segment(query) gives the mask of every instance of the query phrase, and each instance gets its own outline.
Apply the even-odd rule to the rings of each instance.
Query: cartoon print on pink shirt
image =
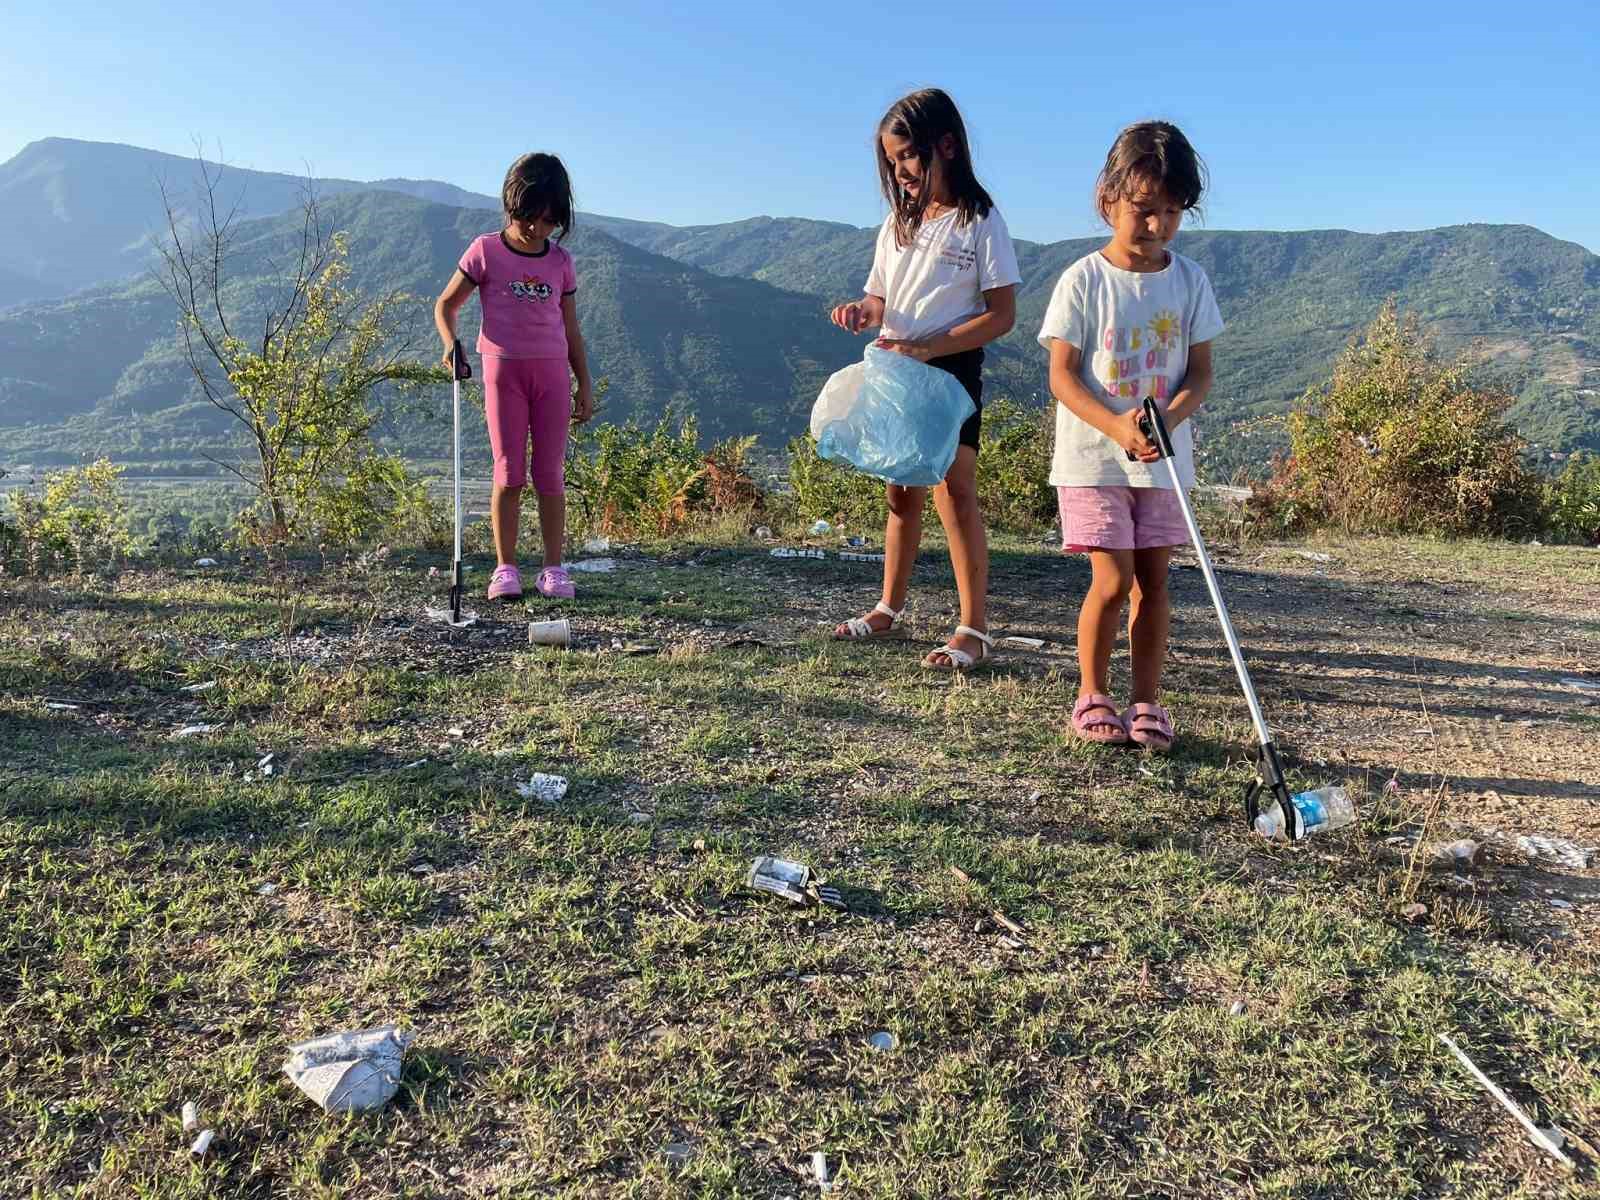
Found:
[[[531,276],[525,276],[520,280],[513,280],[510,284],[510,291],[519,299],[530,300],[538,302],[546,302],[553,294],[553,289],[546,283]]]

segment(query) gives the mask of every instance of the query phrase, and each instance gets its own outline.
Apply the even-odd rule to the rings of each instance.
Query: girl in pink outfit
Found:
[[[588,421],[593,412],[592,385],[575,305],[576,285],[572,256],[559,244],[573,224],[572,186],[563,164],[554,155],[535,153],[522,156],[509,168],[502,190],[505,228],[471,242],[435,307],[436,326],[445,347],[444,364],[450,367],[458,312],[476,288],[482,308],[482,328],[476,345],[482,360],[486,416],[495,465],[491,518],[498,563],[488,585],[488,598],[517,599],[523,594],[515,552],[522,492],[528,477],[528,444],[532,437],[532,479],[538,498],[544,561],[536,586],[544,596],[572,598],[575,588],[562,562],[566,515],[563,462],[569,423]]]

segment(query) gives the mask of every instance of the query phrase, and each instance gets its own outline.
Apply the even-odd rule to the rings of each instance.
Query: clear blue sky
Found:
[[[1409,229],[1472,221],[1527,223],[1600,252],[1600,20],[1587,5],[1353,3],[1342,7],[1211,3],[1079,7],[1062,4],[566,4],[308,3],[185,5],[56,1],[15,6],[0,20],[1,160],[37,138],[58,135],[188,153],[199,136],[238,166],[360,178],[423,176],[494,194],[509,159],[531,147],[562,154],[586,210],[687,225],[771,213],[873,224],[882,215],[867,147],[877,116],[901,92],[933,82],[954,94],[975,137],[979,169],[1017,235],[1043,241],[1095,232],[1089,187],[1114,134],[1123,123],[1154,114],[1178,121],[1211,164],[1207,225],[1215,229]]]

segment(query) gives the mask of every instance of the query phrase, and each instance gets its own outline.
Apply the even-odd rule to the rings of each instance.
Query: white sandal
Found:
[[[977,662],[987,658],[994,646],[994,639],[986,633],[965,625],[957,625],[953,637],[967,636],[979,641],[980,651],[976,657],[950,644],[938,647],[929,653],[923,664],[929,670],[960,672],[970,669]],[[942,653],[949,659],[950,665],[946,666],[929,660]]]
[[[871,612],[889,616],[891,620],[888,626],[880,630],[873,627],[867,618],[855,617],[848,619],[843,626],[848,632],[842,636],[836,628],[834,635],[835,640],[862,640],[878,637],[883,637],[904,632],[901,623],[906,608],[896,611],[880,600]]]

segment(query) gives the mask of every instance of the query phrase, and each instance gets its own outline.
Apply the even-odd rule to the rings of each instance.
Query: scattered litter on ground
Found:
[[[1333,556],[1327,553],[1302,550],[1297,550],[1293,552],[1298,556],[1321,564],[1327,564],[1334,561]]]
[[[861,553],[846,551],[841,551],[838,556],[841,560],[863,562],[885,562],[885,555],[881,553]]]
[[[199,693],[214,689],[217,685],[216,679],[185,686],[179,690],[186,693]]]
[[[257,894],[261,896],[270,896],[276,893],[277,889],[277,885],[270,882],[266,882],[261,884],[255,889]]]
[[[1486,1090],[1510,1112],[1529,1134],[1534,1143],[1571,1169],[1574,1164],[1562,1151],[1560,1143],[1534,1124],[1524,1111],[1484,1074],[1447,1034],[1440,1032],[1438,1037]]]
[[[464,728],[460,727],[451,727],[448,731],[449,736],[453,738],[464,738]]]
[[[1041,650],[1046,643],[1044,639],[1014,635],[1001,638],[999,643],[1002,645],[1032,650]]]
[[[1483,846],[1478,842],[1471,839],[1460,839],[1447,843],[1439,843],[1429,846],[1425,853],[1434,865],[1457,871],[1461,871],[1477,867],[1481,864],[1483,857]]]
[[[566,795],[569,785],[568,780],[558,775],[542,773],[535,773],[528,782],[516,784],[518,793],[525,799],[536,799],[547,803],[558,801]]]
[[[1516,846],[1524,853],[1534,858],[1553,863],[1572,870],[1585,870],[1594,859],[1596,847],[1582,847],[1567,839],[1545,835],[1524,835],[1516,837]]]
[[[403,771],[415,769],[424,765],[430,760],[426,758],[422,758],[402,765],[399,769]]]
[[[184,1103],[181,1110],[182,1128],[185,1133],[194,1133],[198,1127],[198,1109],[194,1102],[190,1101]]]
[[[1027,938],[1027,933],[1024,927],[999,910],[994,910],[991,915],[993,920],[1018,938]]]
[[[826,1155],[822,1150],[812,1153],[811,1162],[813,1175],[818,1186],[822,1193],[826,1194],[830,1192],[833,1185]]]
[[[772,540],[774,536],[773,532],[769,527],[763,526],[755,528],[754,537],[759,540]]]
[[[822,560],[827,557],[826,553],[820,549],[779,547],[769,551],[770,557],[785,559],[801,558]]]
[[[611,573],[617,569],[618,564],[616,558],[605,557],[601,558],[584,559],[571,562],[567,564],[570,571],[589,573]]]
[[[271,776],[275,769],[274,765],[275,753],[269,752],[259,759],[256,768],[263,776]]]
[[[50,710],[57,711],[76,711],[81,708],[77,703],[53,702],[46,702],[45,707]]]
[[[631,824],[638,825],[648,824],[653,819],[651,814],[641,811],[632,811],[628,813],[628,819]]]
[[[1600,681],[1583,679],[1574,677],[1563,677],[1559,682],[1568,687],[1587,692],[1600,692]]]
[[[782,897],[795,904],[806,905],[810,899],[808,892],[813,880],[811,869],[807,865],[767,855],[756,858],[752,864],[747,880],[748,886],[755,890],[765,891]]]
[[[1035,790],[1030,793],[1027,799],[1027,803],[1031,804],[1035,804],[1042,798],[1043,794],[1042,790]]]
[[[848,903],[839,889],[831,886],[816,886],[813,891],[819,903],[843,911],[850,911]]]
[[[634,656],[652,655],[659,652],[660,648],[657,644],[637,642],[626,642],[620,639],[613,639],[612,648],[625,655]]]
[[[1243,1015],[1246,1006],[1243,1000],[1236,1000],[1230,1005],[1229,1014],[1235,1017]]]
[[[194,566],[204,568],[216,567],[220,565],[217,559],[207,557],[203,557],[194,561]]]
[[[1571,902],[1561,899],[1553,898],[1548,901],[1550,907],[1560,910],[1571,910],[1575,907]]]
[[[410,869],[411,873],[420,876],[425,876],[434,872],[435,868],[431,863],[424,861],[413,865]]]
[[[898,1046],[898,1040],[892,1032],[886,1031],[879,1031],[874,1033],[867,1039],[870,1046],[879,1051],[892,1051]]]
[[[393,1097],[400,1083],[402,1058],[415,1036],[391,1024],[365,1030],[335,1033],[290,1046],[290,1057],[283,1066],[285,1074],[328,1113],[359,1113],[381,1107]]]
[[[550,620],[529,622],[529,645],[541,645],[562,648],[568,647],[571,643],[571,626],[567,619]]]
[[[609,537],[597,537],[586,540],[582,546],[582,551],[587,554],[605,554],[613,548]]]
[[[214,1130],[207,1129],[199,1133],[190,1148],[191,1155],[202,1159],[207,1153],[214,1139]]]
[[[430,621],[443,623],[453,628],[465,628],[476,624],[480,617],[476,611],[463,608],[460,613],[460,622],[453,621],[452,609],[430,606],[425,606],[425,614]]]
[[[684,1164],[693,1156],[694,1148],[691,1143],[679,1142],[666,1143],[662,1150],[669,1163],[679,1166]]]
[[[216,731],[222,727],[217,724],[198,723],[184,726],[174,732],[170,737],[178,739],[207,734]]]
[[[809,529],[810,536],[823,536],[828,534],[832,531],[832,527],[830,523],[823,519],[817,519]]]

